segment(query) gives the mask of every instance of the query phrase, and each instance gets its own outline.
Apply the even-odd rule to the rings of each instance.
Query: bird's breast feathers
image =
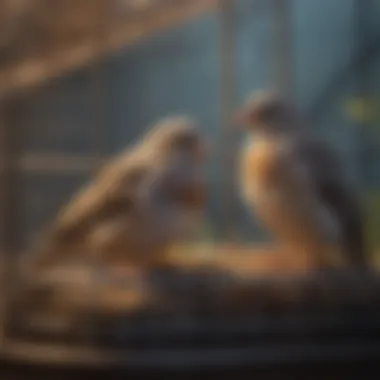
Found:
[[[259,142],[247,147],[243,152],[241,159],[241,188],[244,201],[251,207],[264,219],[275,228],[288,229],[290,223],[295,228],[305,229],[308,225],[316,228],[329,240],[337,240],[339,235],[339,229],[331,212],[316,195],[313,190],[313,181],[312,176],[306,163],[299,159],[295,159],[291,147],[278,144],[274,142]]]
[[[263,202],[272,201],[281,197],[281,190],[278,182],[279,176],[281,153],[278,146],[275,143],[258,141],[253,145],[245,147],[243,151],[240,164],[241,164],[241,170],[240,174],[241,180],[243,198],[250,203],[253,202]]]

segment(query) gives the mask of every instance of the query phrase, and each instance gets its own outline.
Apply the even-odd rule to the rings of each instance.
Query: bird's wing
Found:
[[[363,221],[359,202],[352,189],[344,178],[343,171],[337,158],[326,143],[316,140],[310,140],[298,145],[297,152],[306,161],[313,180],[313,185],[320,200],[325,204],[338,220],[341,227],[342,239],[345,251],[352,263],[361,266],[365,266],[366,259],[365,256]]]
[[[85,240],[81,240],[100,223],[106,219],[112,218],[121,213],[127,214],[133,208],[133,203],[131,199],[127,198],[115,198],[102,189],[97,188],[92,183],[84,188],[71,201],[58,215],[54,221],[44,230],[38,235],[33,245],[31,258],[33,267],[41,269],[55,263],[57,258],[76,254],[76,248]]]
[[[146,173],[146,167],[142,165],[140,166],[128,167],[117,176],[113,178],[104,177],[101,181],[91,183],[86,187],[65,207],[56,220],[56,232],[63,237],[69,237],[71,234],[73,239],[78,235],[82,234],[94,224],[106,219],[112,218],[117,215],[125,215],[132,210],[133,207],[137,206],[138,198],[138,187],[143,178]]]
[[[58,214],[54,221],[51,223],[38,240],[38,245],[50,250],[56,247],[61,248],[70,246],[74,244],[98,223],[122,214],[126,216],[130,212],[137,207],[138,202],[137,189],[138,185],[147,172],[147,166],[143,160],[138,160],[131,156],[124,154],[115,159],[109,165],[104,167],[103,169],[95,179],[78,191],[69,202]]]
[[[246,189],[246,197],[253,200],[260,218],[281,238],[289,241],[301,241],[305,242],[313,241],[318,243],[321,239],[321,235],[336,235],[335,225],[327,211],[323,208],[314,188],[312,175],[305,160],[295,154],[294,144],[289,142],[264,141],[249,151],[243,162],[243,173]]]

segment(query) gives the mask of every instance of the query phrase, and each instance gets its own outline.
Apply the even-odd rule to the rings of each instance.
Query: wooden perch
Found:
[[[100,158],[93,155],[80,155],[60,154],[28,153],[21,156],[18,161],[18,167],[22,172],[35,173],[70,173],[68,174],[77,173],[88,173],[96,167],[107,162],[108,157]],[[4,166],[2,161],[0,161],[0,171],[4,170]]]
[[[172,358],[176,362],[175,351],[189,355],[218,348],[229,349],[243,344],[246,349],[248,340],[254,350],[279,344],[306,345],[298,354],[314,342],[325,343],[330,348],[332,340],[337,344],[343,337],[345,347],[351,343],[355,345],[367,339],[374,341],[378,339],[378,332],[380,285],[379,276],[375,273],[361,274],[343,270],[333,273],[284,274],[280,271],[260,275],[248,254],[243,261],[243,255],[238,259],[245,262],[243,271],[231,267],[223,258],[220,262],[218,254],[213,263],[203,259],[189,263],[186,259],[181,266],[179,258],[176,265],[148,272],[139,270],[133,271],[122,281],[98,282],[87,266],[60,267],[37,278],[15,298],[12,331],[16,340],[7,345],[7,357],[16,357],[28,360],[82,364],[124,362],[128,357],[134,363],[130,355],[136,352],[152,353],[152,348],[157,348],[160,359],[164,350],[170,350],[167,359]],[[87,345],[95,342],[98,347],[94,350]],[[277,352],[288,352],[288,347]],[[251,268],[251,274],[247,273],[246,268]]]

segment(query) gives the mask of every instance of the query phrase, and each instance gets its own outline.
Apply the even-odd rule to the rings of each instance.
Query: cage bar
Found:
[[[293,29],[292,14],[293,0],[273,0],[271,5],[273,10],[274,20],[274,25],[272,41],[274,53],[272,79],[273,77],[275,87],[286,94],[292,95],[293,91],[293,72],[294,68],[293,51]]]
[[[2,191],[1,214],[2,218],[1,271],[1,306],[0,310],[1,316],[1,344],[5,345],[7,341],[7,330],[12,311],[11,302],[13,292],[17,279],[17,262],[19,258],[21,229],[20,221],[22,203],[20,191],[20,186],[21,172],[19,166],[19,161],[21,150],[21,137],[23,132],[22,121],[22,99],[12,98],[2,99],[0,104],[1,130],[1,151],[2,155],[1,160],[3,164],[1,173],[2,183]]]
[[[236,209],[233,172],[235,168],[235,161],[236,151],[235,136],[233,126],[233,114],[236,101],[236,67],[235,60],[236,52],[235,41],[236,37],[235,2],[232,0],[220,0],[220,34],[221,52],[220,103],[222,136],[221,143],[221,164],[224,178],[222,180],[223,185],[221,210],[223,210],[221,236],[223,236],[229,241],[234,241],[236,238]]]

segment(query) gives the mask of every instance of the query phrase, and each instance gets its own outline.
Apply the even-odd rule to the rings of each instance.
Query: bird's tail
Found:
[[[54,226],[52,226],[41,233],[37,238],[32,246],[32,248],[28,255],[25,265],[28,272],[35,274],[50,267],[56,263],[58,259],[62,256],[62,252],[64,251],[70,240],[70,236],[67,236]]]
[[[348,224],[344,238],[344,249],[347,255],[350,265],[360,270],[365,269],[369,269],[370,265],[368,251],[366,244],[364,229],[361,223],[350,223]]]

